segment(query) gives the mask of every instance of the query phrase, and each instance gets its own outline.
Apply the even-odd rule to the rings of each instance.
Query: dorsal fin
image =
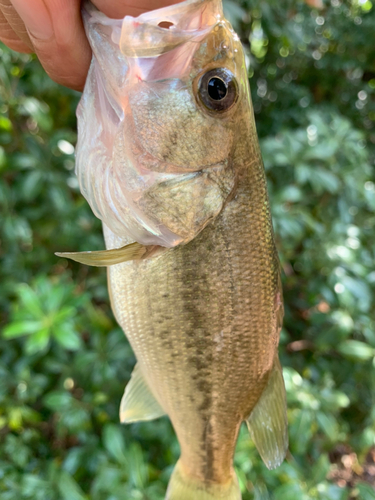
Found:
[[[132,373],[131,378],[125,389],[120,406],[120,419],[121,423],[129,423],[144,420],[152,420],[165,415],[164,411],[153,395],[137,363]]]
[[[268,469],[273,469],[277,467],[281,464],[285,457],[288,446],[287,415],[286,410],[286,395],[281,366],[278,358],[276,358],[268,384],[252,412],[246,421],[251,436],[264,462]]]

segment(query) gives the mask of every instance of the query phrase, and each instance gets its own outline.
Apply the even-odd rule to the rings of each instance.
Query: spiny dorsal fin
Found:
[[[152,420],[165,415],[164,411],[153,395],[137,363],[134,369],[130,380],[125,389],[125,391],[120,404],[120,419],[121,423],[129,423],[144,420]]]
[[[135,242],[118,249],[105,250],[99,251],[75,252],[56,252],[55,255],[59,257],[67,258],[86,265],[98,267],[104,267],[128,261],[137,260],[142,260],[158,254],[168,249],[163,247],[153,245],[147,246]]]
[[[246,421],[251,436],[264,462],[268,469],[273,469],[277,467],[281,464],[285,457],[288,446],[287,415],[286,410],[286,395],[284,382],[280,363],[277,357],[267,385],[257,404]]]

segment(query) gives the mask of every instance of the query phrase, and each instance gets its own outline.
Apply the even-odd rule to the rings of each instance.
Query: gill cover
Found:
[[[243,71],[243,57],[240,42],[228,22],[223,19],[221,0],[188,0],[179,4],[143,14],[136,19],[129,16],[122,20],[109,19],[88,2],[84,5],[83,16],[86,32],[93,51],[93,56],[85,88],[77,111],[78,131],[76,170],[81,190],[96,216],[118,236],[125,237],[144,245],[156,245],[171,247],[190,241],[212,220],[218,215],[235,188],[236,176],[231,160],[236,124],[233,112],[216,112],[215,101],[224,97],[231,106],[237,102],[245,91],[238,74]],[[207,105],[198,96],[202,86],[202,75],[217,68],[222,71],[206,82]],[[224,72],[232,82],[221,81]],[[231,89],[227,96],[225,86]]]

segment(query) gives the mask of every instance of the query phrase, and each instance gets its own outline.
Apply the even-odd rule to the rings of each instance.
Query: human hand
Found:
[[[58,83],[77,90],[83,89],[91,58],[91,50],[85,34],[81,17],[81,0],[0,0],[0,40],[13,50],[26,53],[35,52],[44,68],[51,78]],[[144,12],[176,3],[182,0],[91,0],[94,5],[108,16],[114,18],[121,18],[126,15],[137,16]]]

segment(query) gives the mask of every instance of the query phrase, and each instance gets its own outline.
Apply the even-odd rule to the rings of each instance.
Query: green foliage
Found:
[[[245,42],[254,106],[269,185],[276,237],[282,263],[286,312],[280,351],[288,397],[290,453],[283,465],[272,472],[264,467],[244,427],[241,431],[234,461],[245,500],[374,500],[375,390],[374,266],[375,226],[375,48],[373,41],[375,10],[371,1],[326,1],[322,10],[311,9],[302,1],[227,0],[227,14]],[[168,419],[120,427],[118,416],[119,403],[134,364],[132,351],[114,320],[108,304],[105,272],[56,258],[54,251],[103,249],[100,225],[80,194],[74,173],[75,109],[80,95],[51,83],[34,57],[16,54],[2,46],[0,56],[0,244],[1,259],[0,308],[0,498],[6,500],[33,499],[38,500],[163,500],[170,472],[180,452]]]
[[[11,322],[4,328],[3,337],[10,339],[25,335],[30,335],[24,345],[26,354],[33,354],[45,350],[52,338],[66,349],[75,350],[82,348],[82,342],[78,332],[83,326],[77,324],[79,319],[83,317],[83,305],[87,305],[88,295],[75,295],[73,285],[65,283],[52,283],[44,277],[40,277],[33,288],[26,284],[21,284],[16,288],[18,299],[13,305],[14,312],[10,317]]]

